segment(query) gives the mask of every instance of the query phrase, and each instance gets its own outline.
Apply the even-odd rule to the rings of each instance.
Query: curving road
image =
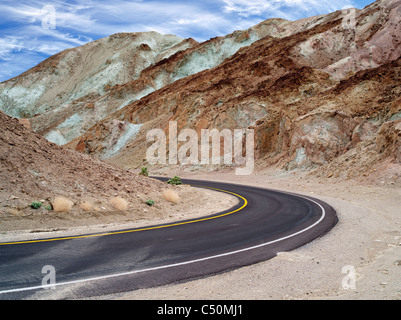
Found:
[[[132,230],[123,230],[105,234],[94,234],[67,238],[47,239],[14,243],[0,243],[0,299],[32,299],[45,298],[70,299],[90,297],[124,292],[207,276],[213,274],[271,259],[279,252],[289,251],[306,244],[330,231],[338,221],[334,209],[317,199],[260,188],[223,183],[189,180],[185,180],[187,184],[215,189],[235,195],[240,200],[237,206],[221,213],[195,220]],[[47,268],[41,273],[44,266],[51,266],[51,270]],[[52,288],[41,286],[48,283]]]

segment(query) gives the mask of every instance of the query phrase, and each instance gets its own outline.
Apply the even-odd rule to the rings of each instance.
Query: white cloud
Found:
[[[229,32],[231,25],[235,25],[235,21],[226,19],[222,11],[210,11],[204,3],[191,1],[171,2],[156,0],[158,1],[147,1],[133,2],[117,0],[112,2],[101,1],[97,2],[95,6],[87,10],[85,13],[90,15],[92,23],[92,33],[101,36],[106,36],[120,32],[131,32],[154,31],[166,34],[174,34],[184,38],[193,37],[199,41],[208,39],[211,37]]]
[[[46,7],[53,7],[55,11],[55,17],[57,22],[57,26],[61,28],[69,28],[83,32],[91,29],[95,21],[87,11],[85,10],[90,9],[90,6],[84,6],[80,5],[74,6],[58,1],[50,2],[46,1],[12,2],[8,1],[5,3],[0,4],[0,17],[14,22],[15,23],[20,23],[25,26],[29,24],[41,25],[42,20],[50,13],[46,9]]]
[[[16,37],[8,36],[4,38],[0,38],[0,59],[5,60],[9,60],[10,58],[10,53],[14,52],[18,51],[17,52],[21,51],[24,47],[22,43],[20,43],[20,38]]]
[[[44,29],[39,26],[33,26],[25,31],[32,36],[38,37],[42,38],[44,42],[46,42],[54,44],[54,41],[68,44],[69,47],[80,46],[92,41],[92,38],[84,36],[78,35],[79,36],[74,36],[67,31],[62,31],[58,29]]]
[[[33,52],[27,52],[23,54],[11,54],[5,59],[0,59],[0,82],[7,80],[20,74],[26,71],[39,63],[45,59],[45,56],[40,55]]]
[[[272,9],[272,5],[269,1],[259,0],[254,1],[244,0],[222,0],[225,4],[225,11],[231,13],[235,13],[246,16],[253,15],[259,15],[267,11]]]
[[[346,5],[352,5],[352,0],[339,0],[335,1],[329,0],[222,0],[224,4],[224,9],[226,13],[237,14],[244,17],[255,16],[263,16],[265,19],[275,17],[288,18],[286,19],[294,20],[309,16],[332,12],[341,9]]]

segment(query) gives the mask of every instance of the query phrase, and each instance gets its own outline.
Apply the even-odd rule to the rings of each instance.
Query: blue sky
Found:
[[[339,10],[348,5],[358,8],[362,8],[375,1],[371,0],[214,0],[198,1],[176,0],[171,1],[157,0],[119,0],[115,1],[73,0],[0,0],[0,83],[18,75],[36,65],[48,57],[68,48],[72,48],[120,32],[156,31],[165,34],[173,34],[186,38],[191,37],[199,41],[204,41],[216,36],[226,35],[236,30],[246,29],[270,18],[281,18],[293,20]]]

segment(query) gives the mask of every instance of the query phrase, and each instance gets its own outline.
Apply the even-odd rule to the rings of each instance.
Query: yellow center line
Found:
[[[204,188],[231,194],[243,200],[244,204],[239,208],[235,210],[221,215],[204,218],[189,221],[185,222],[181,222],[159,226],[128,230],[96,234],[89,235],[75,236],[64,237],[48,239],[36,240],[31,240],[15,242],[4,243],[0,243],[0,246],[20,244],[25,244],[45,242],[51,242],[65,240],[80,239],[98,237],[113,235],[123,234],[130,233],[160,229],[196,223],[204,221],[216,219],[224,217],[233,214],[242,210],[248,205],[247,199],[242,196],[232,192],[220,189],[210,187],[198,186],[194,186],[192,187]]]

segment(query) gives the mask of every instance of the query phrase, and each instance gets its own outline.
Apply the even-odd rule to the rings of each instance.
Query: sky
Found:
[[[349,6],[361,9],[375,0],[214,0],[198,1],[176,0],[171,1],[159,0],[118,0],[114,1],[100,0],[1,0],[0,5],[0,82],[10,79],[33,67],[47,58],[63,50],[80,46],[92,41],[122,32],[156,31],[163,34],[173,34],[185,38],[191,37],[200,42],[215,37],[229,34],[236,30],[244,30],[270,18],[281,18],[289,20],[295,20],[316,15],[329,13]]]

